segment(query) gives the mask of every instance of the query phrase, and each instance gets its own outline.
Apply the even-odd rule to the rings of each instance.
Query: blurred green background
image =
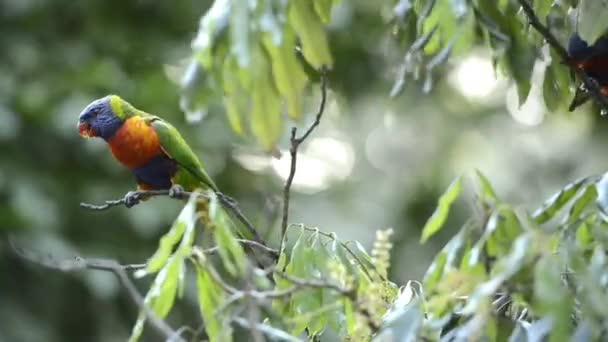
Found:
[[[113,160],[102,140],[82,140],[76,133],[77,114],[91,100],[116,92],[139,108],[166,118],[180,129],[223,191],[238,199],[244,210],[276,246],[282,183],[288,172],[288,154],[277,160],[263,153],[251,140],[234,136],[220,110],[211,110],[206,116],[186,118],[179,108],[179,90],[166,71],[191,54],[190,44],[209,1],[181,0],[166,2],[147,0],[130,1],[2,0],[0,8],[0,233],[12,236],[19,246],[59,259],[79,256],[112,258],[125,263],[143,262],[154,252],[159,236],[167,229],[180,210],[180,203],[167,199],[154,199],[129,210],[121,207],[104,212],[92,212],[79,208],[79,201],[98,203],[120,197],[135,186],[130,174]],[[293,190],[291,222],[301,222],[370,246],[376,230],[392,226],[395,231],[391,278],[398,283],[421,278],[435,252],[456,229],[447,229],[425,246],[418,245],[420,229],[433,210],[438,196],[454,177],[479,169],[488,177],[502,197],[532,210],[562,185],[578,177],[603,172],[608,161],[605,152],[604,120],[586,107],[570,115],[564,112],[548,113],[536,85],[525,105],[518,109],[516,92],[506,80],[497,80],[486,50],[480,49],[450,62],[439,70],[432,93],[424,94],[419,83],[409,81],[403,94],[393,99],[388,96],[404,51],[394,40],[385,14],[392,9],[364,0],[343,2],[335,9],[329,31],[335,66],[331,73],[328,108],[320,126],[302,148]],[[110,341],[126,339],[138,312],[112,275],[100,272],[60,273],[20,260],[4,242],[0,247],[0,341]],[[188,293],[169,317],[169,322],[184,322],[193,327],[201,325],[194,298]],[[307,90],[305,126],[311,120],[320,96],[315,86]],[[470,208],[468,201],[461,201],[451,219],[455,222],[464,217]],[[286,136],[279,145],[284,151],[289,146]],[[137,281],[143,292],[147,281]],[[538,64],[535,77],[544,72]],[[151,333],[144,340],[155,340]]]

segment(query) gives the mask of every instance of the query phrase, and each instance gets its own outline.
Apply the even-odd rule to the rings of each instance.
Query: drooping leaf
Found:
[[[461,181],[461,177],[457,177],[448,188],[440,198],[439,197],[438,205],[434,212],[427,221],[422,231],[421,241],[422,243],[426,242],[429,238],[440,230],[445,222],[449,213],[451,205],[455,201],[459,194],[462,186]]]
[[[490,183],[483,173],[478,170],[475,171],[476,178],[475,178],[479,188],[479,193],[482,199],[491,203],[495,203],[498,199],[496,194]]]
[[[435,259],[429,268],[428,268],[424,278],[424,287],[427,292],[431,292],[437,285],[441,278],[443,274],[446,263],[447,257],[446,253],[442,250],[435,258]]]
[[[267,151],[270,151],[282,133],[282,120],[280,111],[281,107],[280,97],[271,79],[271,70],[268,62],[263,55],[260,47],[254,55],[256,65],[256,69],[254,77],[255,83],[249,90],[251,93],[251,107],[250,114],[251,130],[258,140]]]
[[[564,336],[569,336],[571,328],[571,312],[572,302],[570,299],[569,293],[564,287],[562,283],[562,267],[555,256],[545,256],[538,261],[535,268],[535,274],[534,293],[537,309],[540,313],[552,318],[551,341],[558,341]]]
[[[182,260],[179,256],[172,256],[164,267],[159,271],[145,297],[144,304],[154,312],[159,319],[164,319],[172,307],[177,293],[179,279],[180,267],[183,267]],[[129,342],[137,342],[142,334],[145,322],[147,317],[142,309],[139,314],[136,322],[132,330]]]
[[[217,245],[219,254],[226,269],[231,275],[235,276],[239,274],[243,274],[245,270],[247,259],[246,255],[241,245],[234,234],[234,228],[231,221],[219,203],[216,196],[212,194],[209,206],[209,217],[214,226],[214,239]]]
[[[205,268],[200,265],[196,265],[197,290],[199,307],[204,323],[205,331],[211,342],[220,341],[232,341],[232,334],[230,325],[223,322],[223,313],[218,313],[217,310],[225,300],[225,295],[220,286],[213,281]]]
[[[185,231],[189,232],[187,238],[190,239],[192,233],[196,222],[196,200],[195,196],[192,196],[168,232],[160,239],[158,249],[148,261],[145,270],[136,273],[137,278],[156,272],[165,265],[171,254],[175,245],[183,238]]]
[[[577,195],[575,196],[574,201],[571,207],[566,220],[566,224],[571,224],[580,219],[580,216],[584,209],[588,207],[590,203],[594,203],[597,198],[597,193],[595,185],[591,184],[581,189]]]
[[[553,4],[553,0],[533,0],[533,8],[536,15],[542,20],[544,20],[550,12]]]
[[[594,44],[596,40],[606,33],[608,29],[608,23],[605,19],[608,15],[608,0],[581,0],[579,6],[578,5],[577,27],[580,37],[590,45]]]
[[[575,195],[578,191],[585,183],[588,179],[584,178],[569,184],[560,191],[553,196],[543,204],[543,206],[532,214],[533,220],[538,224],[542,224],[546,222],[555,216],[559,210],[563,208]]]
[[[307,83],[307,77],[296,57],[293,47],[295,44],[295,38],[292,31],[288,28],[284,30],[281,41],[277,43],[273,41],[270,35],[266,35],[263,40],[265,49],[271,57],[272,71],[274,82],[279,92],[286,100],[289,117],[296,119],[300,117],[301,113],[301,94]]]
[[[312,1],[306,0],[291,0],[289,4],[288,14],[289,22],[293,27],[297,35],[301,41],[303,54],[306,59],[314,68],[319,69],[324,66],[331,67],[333,63],[326,35],[323,28],[321,20],[314,10]]]

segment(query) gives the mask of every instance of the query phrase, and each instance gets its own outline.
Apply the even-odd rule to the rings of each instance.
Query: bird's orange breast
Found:
[[[128,118],[119,129],[108,141],[111,152],[116,159],[126,167],[131,169],[139,167],[143,165],[155,157],[163,154],[156,132],[146,122],[143,118],[139,116]]]

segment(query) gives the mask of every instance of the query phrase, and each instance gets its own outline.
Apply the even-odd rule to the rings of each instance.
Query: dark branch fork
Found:
[[[569,64],[570,57],[567,51],[564,47],[551,32],[539,19],[534,10],[530,5],[527,0],[518,0],[531,26],[542,35],[547,42],[557,53],[568,66]],[[584,70],[574,66],[570,67],[582,80],[585,87],[591,94],[598,105],[602,108],[602,112],[608,112],[608,99],[601,91],[599,84],[592,78],[587,75]]]
[[[327,76],[325,70],[321,70],[321,99],[318,110],[313,123],[308,128],[302,136],[297,137],[297,127],[292,127],[290,139],[290,150],[289,150],[291,159],[290,166],[290,171],[283,189],[283,205],[281,227],[280,245],[279,252],[283,250],[285,241],[285,237],[288,225],[290,194],[291,188],[296,171],[298,149],[300,146],[310,135],[319,124],[325,109],[327,97]]]

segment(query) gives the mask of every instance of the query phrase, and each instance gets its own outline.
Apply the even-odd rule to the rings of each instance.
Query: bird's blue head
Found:
[[[586,42],[575,32],[570,38],[568,44],[568,53],[571,58],[575,60],[585,60],[597,56],[602,56],[608,54],[608,37],[606,36],[600,38],[591,46]]]
[[[576,32],[570,38],[568,44],[567,50],[569,55],[572,59],[578,60],[582,60],[590,58],[593,55],[594,49],[587,44]]]
[[[124,101],[115,95],[111,95],[95,100],[85,107],[79,115],[78,128],[79,135],[83,137],[100,137],[106,140],[112,137],[121,126],[125,120],[125,116],[123,111],[119,109]]]

